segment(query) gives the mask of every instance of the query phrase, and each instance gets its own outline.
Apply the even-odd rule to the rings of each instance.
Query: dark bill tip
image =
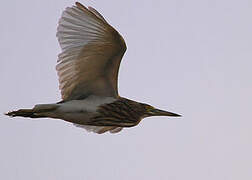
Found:
[[[155,115],[158,116],[168,116],[177,117],[181,117],[181,115],[174,113],[170,112],[157,109],[155,109]]]

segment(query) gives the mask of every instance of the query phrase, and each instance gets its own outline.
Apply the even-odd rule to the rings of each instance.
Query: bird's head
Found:
[[[181,115],[174,113],[158,109],[155,108],[147,104],[142,104],[143,107],[145,112],[144,115],[144,117],[157,116],[167,116],[180,117]]]

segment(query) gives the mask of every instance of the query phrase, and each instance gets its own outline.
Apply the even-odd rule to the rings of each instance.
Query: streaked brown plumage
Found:
[[[92,118],[92,125],[101,126],[118,126],[118,124],[122,127],[131,127],[137,125],[144,116],[146,112],[145,105],[125,98],[119,98],[118,100],[112,103],[101,105],[98,109],[99,115],[96,116]]]
[[[100,134],[109,131],[112,133],[116,133],[122,130],[123,127],[129,127],[136,126],[143,118],[151,116],[180,116],[177,114],[156,109],[149,105],[133,101],[119,96],[117,83],[118,79],[118,73],[121,60],[126,50],[126,45],[124,40],[120,34],[106,21],[98,11],[91,7],[87,8],[81,4],[77,2],[75,6],[69,7],[62,13],[57,30],[57,35],[62,51],[59,55],[56,68],[59,78],[62,101],[58,103],[37,105],[32,109],[21,109],[17,111],[13,111],[6,114],[13,117],[17,116],[35,118],[43,118],[47,117],[59,119],[74,123],[75,125]]]

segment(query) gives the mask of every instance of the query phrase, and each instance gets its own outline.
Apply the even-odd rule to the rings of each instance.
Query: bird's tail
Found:
[[[21,110],[13,111],[6,113],[4,114],[12,117],[20,116],[23,117],[37,118],[39,116],[35,115],[35,114],[33,109],[19,109]]]
[[[38,118],[47,117],[45,114],[47,113],[45,112],[50,112],[58,108],[58,105],[56,104],[40,104],[42,105],[37,105],[32,109],[20,109],[16,111],[12,111],[4,114],[8,116],[14,117],[18,116],[23,117]]]

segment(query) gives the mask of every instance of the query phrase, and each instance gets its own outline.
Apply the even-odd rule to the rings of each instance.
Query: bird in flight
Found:
[[[6,113],[6,115],[13,117],[19,116],[33,118],[52,118],[61,119],[72,123],[78,127],[100,134],[107,132],[116,133],[120,131],[125,127],[132,127],[138,125],[140,121],[144,118],[152,116],[181,116],[177,114],[157,109],[147,104],[141,103],[125,98],[119,96],[117,84],[118,78],[118,73],[121,60],[126,50],[126,45],[124,40],[120,34],[110,25],[98,11],[91,7],[86,7],[77,1],[74,6],[66,8],[63,12],[58,24],[57,33],[57,37],[62,50],[58,57],[56,68],[59,79],[59,88],[61,92],[62,100],[61,102],[50,104],[40,104],[36,105],[31,109],[22,109]]]

